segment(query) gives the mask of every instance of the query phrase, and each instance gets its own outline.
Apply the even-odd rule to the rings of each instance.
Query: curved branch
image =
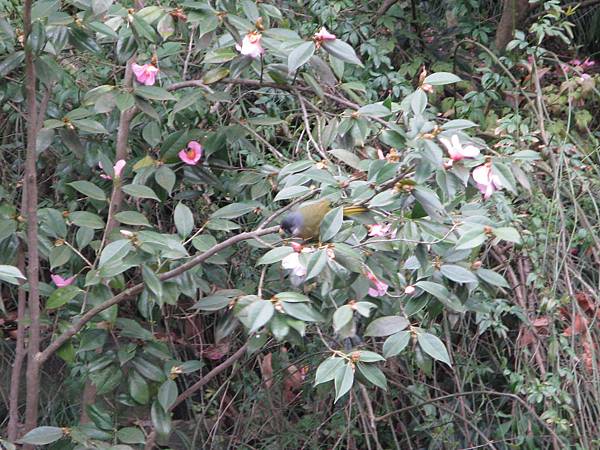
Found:
[[[35,360],[41,363],[45,362],[48,358],[77,333],[89,322],[101,312],[126,299],[138,294],[144,290],[144,283],[139,283],[125,290],[108,300],[94,307],[87,312],[75,323],[60,335],[45,349],[35,355]],[[196,256],[189,261],[174,269],[159,275],[160,281],[165,281],[180,275],[203,262],[210,257],[228,247],[240,242],[264,235],[275,233],[279,230],[279,225],[267,228],[238,234],[214,246],[205,252]]]

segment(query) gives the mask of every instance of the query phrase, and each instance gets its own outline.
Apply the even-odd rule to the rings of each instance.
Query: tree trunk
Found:
[[[529,0],[503,0],[503,10],[501,18],[497,28],[495,39],[495,44],[498,51],[503,52],[510,41],[512,40],[514,31],[523,24],[528,15],[530,8]]]

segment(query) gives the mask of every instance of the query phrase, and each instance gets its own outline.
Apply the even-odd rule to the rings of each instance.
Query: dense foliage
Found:
[[[1,445],[48,445],[52,448],[477,448],[593,448],[600,445],[598,345],[600,239],[598,140],[597,37],[585,27],[600,17],[600,7],[535,1],[504,49],[497,47],[503,27],[490,19],[511,9],[481,0],[389,2],[312,1],[144,3],[107,0],[40,0],[35,3],[0,0],[1,143],[0,228],[0,331],[3,335],[0,417]],[[318,219],[306,236],[295,227],[313,220]]]

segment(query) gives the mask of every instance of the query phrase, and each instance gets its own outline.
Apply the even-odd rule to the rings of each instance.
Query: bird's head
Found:
[[[297,236],[301,233],[302,227],[304,224],[304,220],[302,216],[299,212],[292,212],[287,215],[282,221],[280,227],[281,232],[285,233],[286,235]]]

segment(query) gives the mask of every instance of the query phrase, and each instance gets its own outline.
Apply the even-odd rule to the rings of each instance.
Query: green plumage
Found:
[[[319,238],[320,230],[320,226],[325,216],[331,209],[331,202],[326,199],[306,203],[300,206],[296,209],[295,213],[299,213],[302,217],[302,224],[299,230],[293,235],[295,236],[307,240]],[[362,213],[368,211],[367,208],[360,206],[349,206],[344,208],[344,216],[349,216]]]

